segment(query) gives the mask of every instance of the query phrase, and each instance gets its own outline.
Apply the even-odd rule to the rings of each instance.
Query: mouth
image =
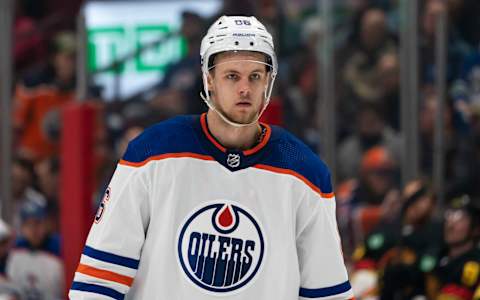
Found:
[[[235,104],[237,105],[235,106],[244,108],[249,107],[253,105],[249,102],[245,101],[242,101]]]

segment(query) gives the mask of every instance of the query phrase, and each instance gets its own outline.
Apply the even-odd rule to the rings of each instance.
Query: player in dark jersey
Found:
[[[433,260],[441,242],[441,226],[433,217],[433,213],[436,202],[434,194],[426,183],[421,180],[415,180],[406,185],[402,193],[403,203],[399,217],[392,222],[384,221],[369,234],[362,245],[358,247],[354,254],[355,267],[352,277],[352,285],[357,297],[362,299],[370,297],[385,299],[411,299],[415,296],[423,294],[424,288],[424,272],[432,269],[434,265]]]
[[[480,227],[480,203],[466,195],[464,195],[452,200],[445,214],[444,236],[446,247],[439,259],[434,270],[428,277],[428,294],[431,299],[465,300],[476,299],[480,299],[480,250],[478,246]]]

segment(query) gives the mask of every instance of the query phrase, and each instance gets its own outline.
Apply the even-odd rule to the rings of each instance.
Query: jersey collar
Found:
[[[207,124],[206,113],[203,113],[200,118],[201,127],[203,132],[207,138],[216,148],[224,153],[230,152],[229,150],[218,142],[215,138],[210,132]],[[267,124],[260,122],[261,126],[266,129],[265,135],[260,143],[250,149],[241,151],[244,156],[252,155],[258,152],[266,146],[271,136],[271,127]]]

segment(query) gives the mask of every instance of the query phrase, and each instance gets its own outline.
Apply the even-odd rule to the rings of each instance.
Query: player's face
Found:
[[[215,66],[209,74],[209,88],[211,92],[211,96],[215,104],[216,108],[234,122],[246,124],[254,121],[260,111],[263,107],[265,99],[265,92],[268,82],[268,75],[266,66],[260,62],[265,62],[265,58],[263,54],[254,52],[225,52],[217,55],[214,62]]]
[[[37,247],[43,242],[45,238],[48,234],[48,223],[46,219],[29,218],[23,222],[21,229],[23,235],[29,242],[32,246]]]
[[[416,224],[420,223],[430,216],[431,213],[434,208],[435,203],[432,197],[425,195],[419,198],[411,205],[407,209],[405,213],[405,217],[407,221],[411,224]]]
[[[468,236],[470,232],[470,225],[471,221],[468,214],[461,210],[448,210],[445,214],[445,218],[444,233],[445,242],[449,245],[454,245],[465,240]]]

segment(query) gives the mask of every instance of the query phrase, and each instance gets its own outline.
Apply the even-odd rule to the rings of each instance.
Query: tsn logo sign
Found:
[[[111,64],[136,51],[140,50],[147,44],[160,40],[166,36],[172,34],[173,30],[168,24],[149,24],[147,25],[138,24],[129,26],[125,25],[94,27],[88,28],[88,67],[91,73],[95,71]],[[138,55],[132,59],[121,64],[116,72],[121,74],[130,73],[163,72],[169,64],[177,61],[186,55],[186,43],[183,37],[173,34],[157,45],[149,49],[143,51]],[[115,73],[113,69],[110,73]]]

